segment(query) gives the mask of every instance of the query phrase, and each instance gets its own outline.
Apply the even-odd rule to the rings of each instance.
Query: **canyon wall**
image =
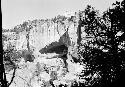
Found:
[[[53,42],[59,42],[60,38],[61,37],[62,37],[61,40],[63,40],[64,44],[68,47],[72,45],[77,45],[77,28],[78,24],[77,20],[78,20],[76,16],[68,17],[60,16],[55,19],[39,20],[28,21],[26,25],[31,27],[29,31],[29,46],[31,50],[39,50],[52,43]],[[24,24],[17,26],[9,32],[4,32],[2,33],[8,37],[6,38],[10,38],[7,42],[10,42],[10,40],[12,44],[13,40],[13,34],[14,35],[16,36],[16,40],[14,40],[16,49],[19,50],[29,49],[27,47],[27,39],[26,34],[27,36],[27,32],[24,26],[21,26]],[[69,42],[71,43],[67,43],[67,40],[71,41]],[[6,43],[6,41],[4,41],[5,45]],[[12,37],[10,37],[11,35]]]

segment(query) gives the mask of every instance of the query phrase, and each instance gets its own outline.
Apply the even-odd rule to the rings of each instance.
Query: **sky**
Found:
[[[91,5],[101,12],[105,11],[109,6],[111,6],[112,3],[116,1],[116,0],[1,0],[2,16],[2,28],[8,29],[12,28],[17,25],[20,24],[21,24],[25,21],[30,20],[40,19],[53,18],[58,15],[63,15],[66,11],[71,12],[75,12],[80,10],[84,10],[86,6],[86,5],[90,4]],[[122,0],[117,0],[119,1],[121,1]]]

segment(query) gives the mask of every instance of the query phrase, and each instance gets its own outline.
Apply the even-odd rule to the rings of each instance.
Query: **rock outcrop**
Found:
[[[77,33],[76,34],[77,29],[77,25],[76,27],[74,21],[68,20],[71,18],[66,18],[65,20],[61,21],[60,22],[58,18],[57,21],[58,22],[55,22],[51,20],[47,20],[43,21],[39,20],[36,21],[36,24],[34,23],[34,21],[29,21],[27,26],[32,26],[31,30],[30,28],[29,39],[29,44],[31,49],[34,48],[35,50],[39,50],[52,43],[53,42],[59,42],[63,43],[68,46],[71,44],[76,43]],[[26,33],[27,33],[24,29],[24,31],[18,33],[19,39],[17,41],[16,48],[19,50],[23,49],[27,49],[27,48],[26,44],[27,46]],[[32,25],[34,24],[36,25]],[[70,40],[70,44],[69,42]]]

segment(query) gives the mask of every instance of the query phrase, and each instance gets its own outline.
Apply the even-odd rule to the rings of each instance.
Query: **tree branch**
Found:
[[[14,69],[12,78],[11,79],[10,84],[9,82],[7,86],[9,87],[10,86],[14,79],[16,70],[16,66],[14,64]]]

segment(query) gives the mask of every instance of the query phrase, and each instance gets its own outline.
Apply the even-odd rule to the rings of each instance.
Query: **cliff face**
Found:
[[[68,18],[64,17],[66,18],[61,18],[61,16],[59,17],[58,18],[54,20],[50,19],[52,20],[36,20],[27,22],[27,26],[30,26],[31,27],[29,31],[29,46],[31,50],[39,50],[52,43],[53,42],[59,42],[59,40],[62,44],[63,42],[68,48],[71,45],[75,45],[77,41],[77,21],[75,15],[74,18],[70,18],[70,17]],[[16,27],[15,30],[10,30],[17,33],[13,34],[14,36],[15,34],[17,38],[18,37],[16,40],[16,42],[15,46],[17,50],[29,49],[27,47],[27,36],[26,38],[27,32],[24,26],[20,25]],[[9,34],[6,34],[7,36],[8,37],[10,33],[11,32],[6,32]],[[4,33],[5,35],[5,32]]]

